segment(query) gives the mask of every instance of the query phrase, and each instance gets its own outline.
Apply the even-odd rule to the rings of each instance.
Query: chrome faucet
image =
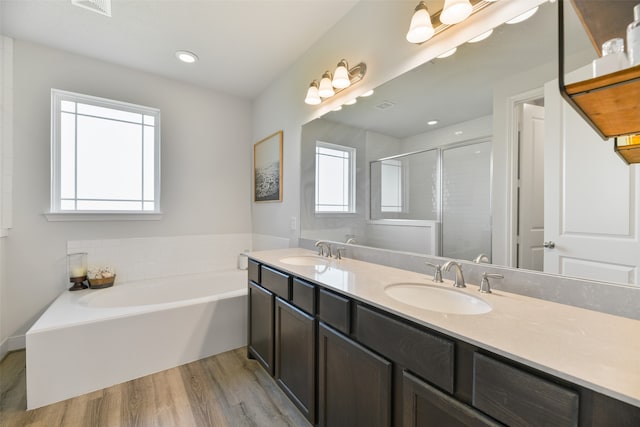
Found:
[[[345,244],[357,244],[356,238],[354,237],[349,237],[345,242]]]
[[[489,257],[486,254],[482,253],[481,252],[473,261],[473,262],[478,264],[481,263],[490,263]]]
[[[492,293],[489,281],[488,279],[491,278],[504,278],[504,276],[500,274],[492,274],[486,272],[482,274],[482,279],[478,291],[482,293]]]
[[[458,288],[462,288],[466,287],[464,277],[463,278],[462,266],[457,262],[452,260],[445,263],[442,268],[445,271],[449,271],[452,266],[454,266],[456,270],[456,274],[453,286]]]
[[[441,268],[441,266],[437,264],[434,264],[429,262],[425,262],[425,265],[432,267],[435,269],[433,278],[433,282],[439,283],[443,283]]]
[[[323,256],[330,257],[332,256],[331,251],[331,247],[329,243],[328,242],[319,240],[314,245],[314,246],[319,248],[319,250],[318,255]]]

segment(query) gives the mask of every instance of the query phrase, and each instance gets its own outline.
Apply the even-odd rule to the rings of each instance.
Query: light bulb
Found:
[[[436,58],[443,59],[441,58],[446,58],[456,53],[457,49],[457,47],[455,47],[437,56]]]
[[[490,30],[475,37],[469,40],[468,39],[468,43],[476,43],[486,39],[493,33],[493,29],[490,29]]]
[[[347,63],[343,58],[338,64],[335,70],[332,82],[333,87],[339,89],[343,89],[349,87],[351,83],[350,81]]]
[[[471,14],[472,10],[472,6],[469,0],[446,0],[442,11],[440,15],[440,21],[444,24],[450,25],[459,23],[463,21]]]
[[[331,73],[327,71],[323,74],[322,80],[321,78],[319,89],[318,93],[321,98],[327,98],[333,96],[335,92],[332,85],[331,78]]]
[[[418,44],[427,41],[434,35],[434,29],[431,21],[431,17],[423,0],[416,7],[412,17],[409,30],[406,36],[407,41]]]
[[[309,105],[317,105],[321,103],[321,101],[320,97],[318,93],[318,89],[317,82],[314,80],[310,85],[304,102]]]
[[[520,15],[519,15],[512,19],[508,21],[506,21],[506,24],[514,24],[522,22],[528,19],[536,13],[538,9],[538,5],[536,7]]]

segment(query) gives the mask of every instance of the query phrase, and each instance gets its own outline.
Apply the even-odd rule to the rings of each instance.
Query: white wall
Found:
[[[301,125],[333,109],[348,98],[374,88],[461,43],[543,2],[543,0],[520,0],[509,2],[498,2],[470,18],[464,25],[454,26],[441,35],[420,46],[412,45],[406,41],[405,36],[415,3],[407,1],[361,1],[337,24],[331,29],[277,81],[253,103],[253,143],[280,129],[284,129],[284,156],[283,165],[284,195],[282,203],[252,204],[252,217],[254,233],[297,239],[298,232],[289,229],[290,217],[300,218],[300,143]],[[363,61],[367,64],[367,74],[361,82],[337,96],[335,100],[316,107],[306,106],[303,101],[308,86],[311,81],[320,77],[323,71],[334,66],[343,57],[353,64]]]
[[[251,156],[251,107],[248,101],[146,73],[37,45],[15,40],[14,45],[14,167],[13,228],[6,240],[6,281],[2,289],[5,303],[2,313],[3,332],[0,341],[12,336],[21,336],[44,309],[68,285],[65,278],[65,257],[68,240],[81,240],[205,234],[251,233],[249,164]],[[50,93],[51,87],[160,108],[162,115],[162,184],[161,207],[165,217],[159,221],[48,222],[42,213],[48,209],[50,189]]]

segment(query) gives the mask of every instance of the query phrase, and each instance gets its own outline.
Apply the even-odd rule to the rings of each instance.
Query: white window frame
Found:
[[[314,211],[316,215],[329,215],[336,216],[334,215],[355,214],[356,212],[356,148],[320,141],[316,141],[315,156],[314,155],[315,160],[314,164],[316,169],[316,176],[314,204]],[[318,155],[317,151],[318,147],[344,152],[348,153],[348,177],[349,181],[348,186],[348,206],[347,210],[338,210],[334,211],[326,210],[318,210],[318,201],[317,197],[318,185],[318,178],[317,161]]]
[[[48,221],[107,220],[161,220],[160,199],[160,109],[148,107],[92,96],[55,89],[51,89],[51,200],[50,209],[46,214]],[[61,117],[61,101],[69,101],[145,115],[154,117],[154,210],[103,210],[61,210],[61,129],[60,125]]]

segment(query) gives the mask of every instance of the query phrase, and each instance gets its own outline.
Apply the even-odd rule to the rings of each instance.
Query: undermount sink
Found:
[[[280,262],[291,265],[304,266],[321,266],[329,264],[330,261],[328,259],[318,256],[310,255],[305,256],[295,256],[287,257],[280,259]]]
[[[398,301],[418,308],[445,313],[470,315],[490,312],[493,308],[487,303],[481,299],[456,290],[442,287],[418,283],[396,283],[385,287],[385,293],[392,298]]]

